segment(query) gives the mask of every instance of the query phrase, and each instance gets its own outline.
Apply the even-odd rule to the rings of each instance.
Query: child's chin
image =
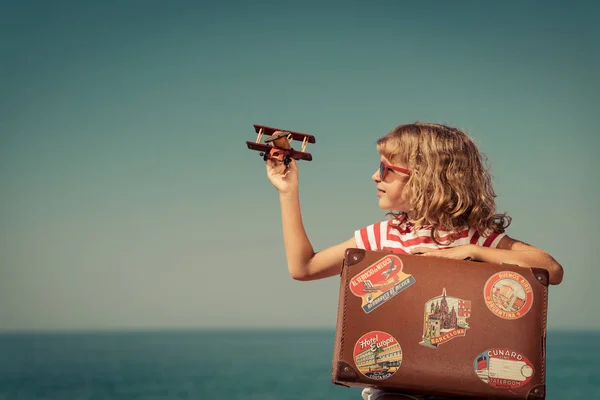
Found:
[[[387,211],[392,211],[393,209],[392,205],[390,204],[386,201],[382,199],[380,199],[379,204],[379,206],[382,210]]]

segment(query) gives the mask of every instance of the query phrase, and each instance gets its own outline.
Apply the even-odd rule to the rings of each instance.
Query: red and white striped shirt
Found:
[[[492,231],[484,235],[479,235],[474,228],[466,228],[459,232],[454,241],[448,245],[439,245],[435,243],[431,237],[431,227],[425,227],[420,230],[415,232],[411,223],[404,222],[397,228],[389,224],[389,221],[382,221],[368,226],[356,231],[355,234],[356,243],[358,248],[368,250],[386,250],[401,254],[410,254],[411,249],[418,247],[425,247],[441,249],[459,246],[469,244],[475,244],[479,246],[495,248],[503,237],[507,234],[504,233],[500,234]],[[449,236],[450,232],[438,230],[439,237],[438,242],[445,243]]]

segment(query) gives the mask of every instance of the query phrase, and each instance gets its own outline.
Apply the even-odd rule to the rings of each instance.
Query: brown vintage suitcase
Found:
[[[347,249],[342,270],[334,352],[332,382],[338,385],[360,387],[373,387],[388,391],[436,396],[483,399],[545,399],[545,347],[548,289],[548,272],[542,269],[409,255],[397,255],[387,251],[369,251],[358,249]]]

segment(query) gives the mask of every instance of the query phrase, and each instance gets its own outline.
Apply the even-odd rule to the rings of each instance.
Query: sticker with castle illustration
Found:
[[[371,331],[361,336],[356,342],[353,353],[355,364],[359,370],[365,377],[376,380],[380,380],[387,379],[396,373],[402,362],[402,350],[400,345],[395,338],[386,332],[378,331]]]
[[[388,255],[369,266],[350,280],[349,288],[354,295],[362,298],[362,308],[368,314],[413,284],[415,280],[413,276],[402,271],[403,265],[399,257],[392,255]]]
[[[422,340],[419,344],[427,347],[434,348],[455,338],[465,336],[469,326],[466,320],[471,316],[471,301],[464,300],[456,297],[448,296],[444,287],[441,295],[428,300],[425,304],[423,333]]]

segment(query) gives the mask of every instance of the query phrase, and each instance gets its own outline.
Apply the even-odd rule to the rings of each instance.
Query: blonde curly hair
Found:
[[[474,141],[464,132],[458,129],[440,124],[416,122],[398,126],[377,141],[377,151],[392,163],[405,163],[412,172],[404,190],[410,190],[410,209],[407,213],[388,213],[400,222],[411,220],[417,230],[431,225],[431,237],[438,245],[446,245],[455,240],[450,234],[449,243],[440,243],[439,229],[456,233],[466,226],[474,228],[482,236],[492,231],[502,233],[511,224],[511,218],[505,214],[496,213],[495,199],[496,195],[492,187],[491,176]]]

